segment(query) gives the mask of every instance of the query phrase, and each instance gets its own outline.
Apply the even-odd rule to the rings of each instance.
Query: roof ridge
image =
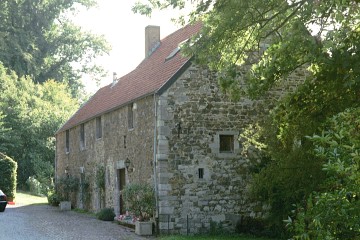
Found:
[[[187,25],[177,30],[160,40],[161,44],[150,56],[145,58],[131,71],[119,78],[116,84],[111,83],[101,88],[70,117],[69,119],[56,133],[61,132],[85,122],[107,112],[111,111],[127,103],[156,92],[161,89],[172,84],[167,82],[173,82],[177,72],[183,69],[190,58],[177,54],[167,61],[165,60],[178,44],[200,31],[201,26],[196,23],[192,25]]]

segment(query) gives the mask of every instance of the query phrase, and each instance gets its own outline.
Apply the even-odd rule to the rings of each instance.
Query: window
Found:
[[[185,43],[189,41],[189,39],[187,39],[178,44],[178,46],[166,57],[165,61],[167,61],[171,59],[176,56],[176,55],[181,49]]]
[[[171,59],[180,51],[180,47],[176,47],[166,58],[165,61],[167,61]]]
[[[199,179],[203,179],[204,177],[204,168],[200,168],[199,167],[198,172]]]
[[[69,144],[69,130],[66,130],[65,138],[67,139],[65,139],[66,145],[65,143],[66,147],[65,145],[65,151],[68,153],[70,151]]]
[[[97,139],[102,138],[102,126],[101,117],[97,117],[96,120],[96,137]]]
[[[224,158],[231,158],[235,156],[235,154],[240,154],[241,145],[237,138],[238,135],[239,137],[240,132],[235,130],[222,130],[224,131],[219,131],[215,132],[211,141],[209,145],[210,148],[212,153],[217,154],[218,154],[219,157]]]
[[[81,124],[80,127],[80,148],[83,149],[85,148],[85,127],[84,125],[86,124]]]
[[[234,151],[234,135],[219,135],[220,145],[220,153],[233,153]]]
[[[133,129],[134,127],[134,103],[130,103],[132,104],[129,104],[128,109],[128,129]]]
[[[127,144],[126,139],[126,135],[124,135],[123,138],[123,143],[125,149],[126,147],[126,142]]]

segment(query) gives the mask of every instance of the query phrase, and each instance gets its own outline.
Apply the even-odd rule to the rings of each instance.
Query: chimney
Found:
[[[160,44],[160,26],[154,26],[150,25],[145,28],[145,58],[146,58],[152,54]]]
[[[113,79],[112,86],[114,86],[117,82],[117,73],[115,72],[113,72]]]

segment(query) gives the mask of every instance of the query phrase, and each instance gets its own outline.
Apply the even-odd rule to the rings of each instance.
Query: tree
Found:
[[[2,152],[6,150],[9,146],[7,145],[12,144],[8,141],[10,137],[10,128],[5,128],[4,124],[4,116],[1,112],[0,114],[0,143],[1,141],[0,148],[0,152]]]
[[[107,43],[103,37],[94,35],[89,32],[82,31],[80,27],[74,25],[69,18],[70,14],[74,12],[75,6],[92,7],[96,2],[92,0],[51,0],[47,1],[37,0],[21,0],[17,1],[9,0],[2,0],[0,4],[0,61],[2,61],[4,66],[15,71],[19,77],[30,76],[34,82],[41,83],[49,79],[69,84],[74,94],[78,93],[78,89],[81,84],[79,80],[82,73],[92,73],[101,77],[104,71],[93,63],[94,57],[108,53],[109,48]]]
[[[274,223],[282,226],[282,221],[290,214],[293,204],[299,204],[304,207],[312,191],[322,188],[321,182],[326,179],[326,175],[322,170],[324,159],[313,153],[313,144],[307,136],[319,135],[326,126],[327,119],[350,108],[359,107],[360,81],[360,30],[360,4],[358,0],[324,0],[200,0],[195,2],[195,9],[190,15],[190,22],[201,20],[204,24],[201,32],[190,41],[185,53],[193,56],[197,63],[206,65],[218,73],[221,89],[231,97],[237,99],[244,94],[256,98],[282,82],[287,81],[287,77],[297,69],[302,68],[308,70],[308,76],[295,92],[286,97],[278,103],[265,123],[260,123],[259,136],[256,140],[261,142],[264,159],[254,176],[255,186],[254,192],[265,201],[271,204],[271,215],[275,217]],[[171,7],[181,9],[189,1],[179,0],[148,1],[134,6],[134,11],[144,14],[151,14],[151,9]],[[247,73],[241,70],[245,64],[250,69]]]
[[[293,219],[289,218],[289,223],[296,235],[295,239],[358,239],[360,235],[360,225],[358,220],[358,216],[360,212],[360,176],[359,169],[360,157],[359,152],[360,148],[359,133],[360,120],[359,118],[360,108],[350,108],[328,119],[324,125],[323,132],[319,135],[314,135],[308,138],[313,144],[314,154],[324,160],[322,168],[327,178],[322,182],[317,190],[310,194],[305,204],[298,204]]]
[[[346,78],[345,83],[350,86],[354,85],[359,72],[356,67],[358,63],[357,45],[359,37],[358,21],[360,13],[360,3],[356,0],[339,1],[335,0],[324,1],[318,0],[228,0],[199,0],[192,1],[196,8],[190,15],[190,22],[201,20],[204,26],[198,36],[194,37],[189,45],[194,46],[186,52],[195,56],[198,63],[202,63],[217,71],[221,77],[220,83],[224,90],[233,92],[238,91],[249,94],[253,97],[257,96],[268,90],[277,82],[285,80],[286,76],[301,66],[308,66],[315,78],[322,77],[329,77],[333,79]],[[148,4],[138,3],[133,7],[133,11],[150,15],[153,8],[162,8],[171,7],[180,9],[184,8],[189,1],[181,0],[147,0]],[[252,66],[252,70],[243,76],[239,67],[246,63]],[[240,89],[239,81],[245,76],[248,89]]]
[[[12,71],[7,74],[7,69],[0,65],[0,90],[2,94],[0,96],[0,111],[3,115],[3,129],[5,129],[5,141],[0,143],[0,148],[9,156],[16,160],[18,164],[18,181],[19,185],[23,185],[29,176],[35,176],[40,182],[45,183],[53,176],[54,166],[54,156],[55,144],[54,133],[71,115],[77,109],[79,105],[78,101],[72,98],[67,85],[64,83],[58,83],[54,81],[47,81],[41,84],[33,82],[31,78],[19,77]],[[7,134],[7,130],[11,130],[11,134]]]

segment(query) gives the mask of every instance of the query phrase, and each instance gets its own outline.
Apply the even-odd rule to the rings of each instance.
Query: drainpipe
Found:
[[[159,205],[158,200],[159,196],[158,191],[157,177],[156,164],[157,144],[157,96],[155,92],[154,94],[154,141],[153,154],[154,152],[153,159],[153,167],[154,177],[155,193],[156,211],[157,214],[159,214]]]

